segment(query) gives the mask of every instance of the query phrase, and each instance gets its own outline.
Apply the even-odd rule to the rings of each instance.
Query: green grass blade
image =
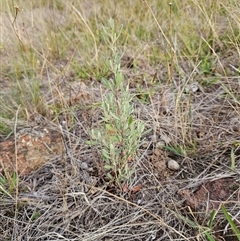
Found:
[[[235,159],[234,148],[232,148],[231,151],[231,170],[234,170],[235,168]]]
[[[211,229],[213,225],[213,221],[216,215],[216,210],[214,209],[211,213],[210,218],[208,223],[208,227]]]
[[[209,241],[216,241],[212,236],[212,235],[207,232],[206,231],[205,235]]]
[[[239,230],[234,223],[232,219],[228,213],[224,205],[222,205],[221,208],[223,212],[225,217],[230,225],[233,231],[236,235],[236,236],[238,239],[239,241],[240,239],[240,232]]]

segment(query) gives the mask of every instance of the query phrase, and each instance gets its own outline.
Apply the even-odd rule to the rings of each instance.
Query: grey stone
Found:
[[[83,170],[87,170],[88,168],[88,164],[86,162],[82,162],[81,161],[80,166]]]
[[[170,159],[169,161],[168,159],[167,166],[168,168],[173,171],[178,171],[180,169],[180,165],[174,160]]]

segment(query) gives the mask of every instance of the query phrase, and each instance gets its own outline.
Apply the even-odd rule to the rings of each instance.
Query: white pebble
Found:
[[[198,91],[199,89],[199,84],[196,82],[193,83],[189,85],[187,85],[185,89],[186,93],[193,92],[194,93]]]
[[[168,168],[173,171],[178,171],[180,169],[180,165],[174,160],[170,159],[167,164]]]
[[[82,162],[81,161],[80,166],[83,170],[87,170],[88,168],[88,164],[86,162]]]

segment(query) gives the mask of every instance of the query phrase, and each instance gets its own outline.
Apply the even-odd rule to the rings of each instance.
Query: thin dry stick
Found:
[[[95,56],[94,59],[98,60],[98,51],[97,46],[96,39],[90,27],[89,26],[81,13],[78,9],[77,10],[73,4],[72,6],[73,10],[74,10],[83,22],[90,33],[93,39],[94,43],[95,52]]]
[[[18,211],[18,163],[17,159],[18,155],[17,142],[17,130],[18,116],[20,108],[20,106],[19,105],[15,116],[14,131],[14,136],[15,154],[15,170],[16,176],[15,193],[15,205],[14,222],[14,228],[15,226],[16,228],[17,213],[18,215],[17,209]],[[14,238],[14,240],[17,240],[17,234],[15,227],[14,229],[12,229],[16,231],[13,232]]]
[[[170,40],[168,39],[161,27],[161,26],[158,21],[154,13],[153,12],[152,8],[150,6],[147,1],[144,0],[144,1],[151,13],[154,19],[154,20],[156,23],[161,33],[166,41],[171,48],[172,46]]]
[[[173,45],[173,38],[172,21],[172,3],[169,3],[169,7],[170,13],[169,11],[170,19],[170,25],[169,23],[170,34],[170,62],[168,67],[169,67],[168,73],[169,71],[169,76],[168,83],[172,83],[173,81],[173,64],[174,64],[173,62],[175,53]],[[175,85],[176,87],[176,84]]]
[[[16,25],[16,20],[19,12],[19,8],[16,4],[14,7],[15,10],[15,14],[13,22],[12,21],[12,26],[15,34],[17,38],[21,44],[22,47],[25,52],[25,48],[20,36],[18,33]]]

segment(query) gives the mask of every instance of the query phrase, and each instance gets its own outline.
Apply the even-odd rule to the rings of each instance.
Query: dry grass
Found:
[[[227,233],[223,232],[227,224],[219,209],[211,231],[208,226],[211,211],[210,202],[205,203],[201,209],[193,210],[188,196],[181,196],[181,191],[189,192],[193,196],[202,184],[218,179],[231,178],[233,185],[231,196],[223,200],[214,200],[218,205],[223,202],[239,227],[240,143],[240,109],[239,46],[240,30],[239,5],[238,1],[227,0],[197,1],[193,0],[173,1],[170,14],[169,1],[129,1],[93,0],[74,3],[67,1],[49,1],[43,0],[29,3],[21,0],[16,2],[1,1],[0,24],[0,55],[1,59],[0,74],[0,138],[3,142],[7,137],[25,126],[45,125],[61,132],[65,145],[65,154],[60,158],[53,160],[35,172],[18,179],[8,177],[7,184],[1,174],[0,184],[7,192],[0,192],[0,240],[171,240],[208,240],[203,232],[208,231],[217,240],[236,240],[228,226]],[[89,139],[89,130],[101,124],[101,112],[97,107],[104,89],[100,91],[102,77],[108,78],[111,74],[104,64],[110,53],[102,37],[101,24],[105,24],[111,16],[119,27],[123,23],[123,32],[118,42],[119,50],[123,55],[122,62],[123,72],[131,87],[130,91],[136,95],[134,102],[136,117],[140,118],[151,131],[144,138],[144,143],[133,163],[136,169],[132,184],[128,188],[132,190],[139,185],[143,187],[137,192],[120,190],[116,187],[107,185],[100,152],[97,148],[88,146],[84,143]],[[169,171],[165,163],[168,158],[176,160],[182,166],[178,172]],[[84,83],[89,87],[80,90],[81,100],[74,97],[77,82]],[[68,123],[59,131],[59,124]],[[205,199],[211,200],[211,192],[209,192]],[[197,90],[190,89],[193,84],[197,85]],[[224,195],[221,189],[218,196]]]

